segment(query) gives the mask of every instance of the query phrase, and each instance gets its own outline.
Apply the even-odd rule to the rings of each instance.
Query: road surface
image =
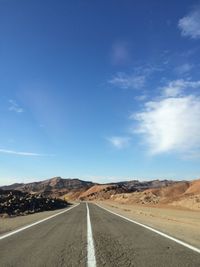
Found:
[[[18,267],[55,267],[59,266],[88,267],[102,266],[111,267],[126,267],[130,266],[139,267],[169,267],[180,267],[200,267],[200,254],[194,251],[131,222],[117,216],[93,204],[89,203],[87,208],[87,203],[82,203],[68,211],[48,220],[0,240],[0,266]]]

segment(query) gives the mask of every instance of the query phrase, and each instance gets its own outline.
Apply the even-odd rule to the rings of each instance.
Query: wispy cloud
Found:
[[[193,68],[194,66],[192,64],[186,63],[184,64],[179,66],[175,68],[175,73],[179,74],[180,75],[186,74],[186,73],[190,72]]]
[[[151,66],[138,66],[140,67],[135,67],[132,72],[119,72],[114,75],[108,82],[110,84],[116,87],[123,89],[140,89],[145,87],[147,79],[150,78],[150,77],[154,72],[161,71],[161,70],[162,69]]]
[[[124,89],[138,89],[144,87],[146,81],[146,77],[145,75],[141,75],[129,74],[124,73],[120,72],[122,73],[117,73],[115,76],[114,75],[110,81],[109,79],[109,83],[117,87]]]
[[[194,9],[187,15],[179,20],[178,25],[178,26],[181,31],[182,36],[184,36],[189,37],[193,39],[197,39],[200,38],[200,8],[199,6]]]
[[[148,97],[148,95],[146,94],[143,94],[136,96],[133,98],[137,101],[145,101]]]
[[[114,137],[107,138],[107,139],[112,145],[118,149],[122,149],[128,146],[130,142],[130,138],[128,137],[112,136]]]
[[[4,149],[0,149],[0,153],[9,154],[21,156],[31,156],[35,157],[35,156],[37,157],[40,156],[38,157],[43,156],[54,156],[51,154],[43,154],[28,152],[23,152],[11,150]]]
[[[10,104],[9,111],[14,111],[12,112],[20,113],[24,112],[24,109],[17,104],[19,103],[15,103],[17,102],[11,99],[9,101]]]
[[[190,81],[182,79],[177,79],[179,80],[174,80],[169,82],[167,85],[162,88],[163,93],[165,97],[172,97],[181,96],[185,90],[194,89],[200,88],[200,81]],[[187,93],[192,93],[188,91]]]

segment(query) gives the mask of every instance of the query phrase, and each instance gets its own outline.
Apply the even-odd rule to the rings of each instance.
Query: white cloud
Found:
[[[125,73],[117,73],[110,81],[109,79],[109,83],[117,87],[124,89],[136,89],[144,87],[146,80],[146,76],[144,75],[138,75],[133,74],[129,75]]]
[[[195,9],[186,16],[180,19],[178,23],[178,26],[181,31],[182,36],[191,37],[192,39],[196,39],[200,38],[200,9],[199,7]]]
[[[162,89],[163,93],[165,97],[172,97],[181,96],[185,89],[195,89],[200,88],[200,81],[190,81],[182,79],[177,79],[179,80],[170,81],[166,87],[165,85]]]
[[[132,119],[138,120],[138,127],[135,132],[139,133],[144,135],[146,141],[152,154],[156,154],[166,152],[184,152],[189,154],[196,153],[200,154],[200,98],[191,95],[189,96],[167,98],[160,100],[149,102],[146,103],[143,111],[132,115]]]
[[[23,108],[22,108],[16,103],[17,102],[11,99],[9,101],[10,104],[9,111],[13,111],[19,113],[20,113],[24,112]]]
[[[130,141],[130,138],[128,137],[124,137],[114,136],[106,139],[115,147],[119,149],[122,149],[128,146]]]
[[[0,153],[9,154],[17,155],[22,156],[53,156],[51,155],[45,154],[41,154],[29,152],[21,152],[10,150],[4,149],[0,149]]]

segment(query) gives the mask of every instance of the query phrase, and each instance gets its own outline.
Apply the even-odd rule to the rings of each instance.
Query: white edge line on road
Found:
[[[200,253],[200,249],[195,247],[180,240],[175,238],[160,231],[146,225],[138,222],[136,221],[123,216],[112,211],[111,211],[108,209],[96,203],[95,203],[97,206],[109,212],[126,220],[138,225],[147,229],[158,234],[175,242],[196,252],[199,253]]]
[[[90,218],[90,214],[88,204],[86,201],[87,215],[87,266],[90,267],[96,267],[96,263],[95,252],[94,244],[92,232],[91,222]]]
[[[18,233],[31,227],[41,223],[48,220],[53,218],[59,215],[69,211],[70,210],[78,206],[80,203],[77,204],[60,212],[50,216],[41,220],[37,221],[34,223],[30,224],[18,229],[7,233],[2,235],[1,237],[0,235],[0,240],[4,239],[8,237]]]

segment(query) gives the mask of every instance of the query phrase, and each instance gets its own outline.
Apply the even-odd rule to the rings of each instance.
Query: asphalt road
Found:
[[[200,254],[148,230],[144,228],[108,212],[93,204],[88,204],[92,231],[96,262],[96,266],[121,267],[135,266],[142,267],[169,267],[177,266],[184,267],[200,267]],[[96,267],[88,262],[88,254],[87,211],[85,202],[81,204],[65,213],[59,215],[49,220],[1,240],[0,241],[0,267],[9,266],[31,267],[46,266],[50,267],[59,266],[87,267],[86,266]]]

